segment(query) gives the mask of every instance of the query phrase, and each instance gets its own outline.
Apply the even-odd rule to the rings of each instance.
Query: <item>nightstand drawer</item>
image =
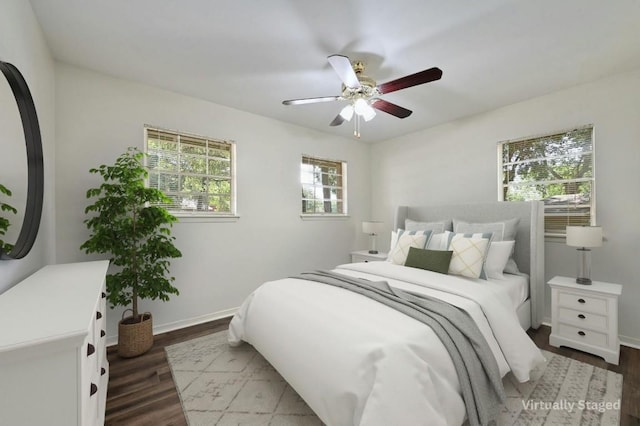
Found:
[[[607,315],[607,299],[583,295],[577,293],[561,292],[558,295],[558,302],[559,306],[576,310],[602,314]]]
[[[559,335],[562,337],[593,346],[604,347],[608,347],[608,338],[607,334],[579,328],[565,324],[558,324]]]
[[[559,308],[558,314],[559,312],[558,321],[565,323],[570,323],[581,327],[585,327],[606,332],[608,327],[608,321],[606,316],[596,314],[588,312],[575,310],[566,308]]]

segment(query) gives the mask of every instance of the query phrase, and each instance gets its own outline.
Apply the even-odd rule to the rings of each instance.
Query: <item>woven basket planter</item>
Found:
[[[151,313],[147,312],[140,315],[140,319],[136,322],[132,316],[125,318],[123,313],[123,317],[119,323],[118,328],[118,355],[124,358],[129,358],[141,355],[149,350],[153,345],[152,318]]]

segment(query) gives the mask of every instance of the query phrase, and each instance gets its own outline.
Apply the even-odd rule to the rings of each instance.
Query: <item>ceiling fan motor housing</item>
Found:
[[[376,89],[377,84],[375,80],[367,75],[363,74],[365,67],[365,62],[358,60],[352,61],[352,66],[355,72],[357,78],[360,83],[361,87],[357,88],[350,88],[342,84],[342,97],[346,99],[363,98],[368,99],[372,97],[380,95],[379,91]]]

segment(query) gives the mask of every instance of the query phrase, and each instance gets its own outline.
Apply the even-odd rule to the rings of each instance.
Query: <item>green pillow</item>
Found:
[[[445,274],[447,275],[453,251],[433,250],[410,247],[405,264],[405,266],[423,269]]]

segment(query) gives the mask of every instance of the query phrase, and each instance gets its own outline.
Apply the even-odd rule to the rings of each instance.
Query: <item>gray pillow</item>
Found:
[[[516,239],[517,229],[519,222],[519,218],[508,219],[503,221],[499,221],[483,223],[472,223],[453,218],[453,228],[454,232],[467,233],[482,233],[493,232],[493,241],[510,241]]]
[[[405,266],[423,269],[445,274],[448,274],[449,267],[453,251],[433,250],[410,247],[405,263]]]
[[[405,229],[409,231],[431,230],[435,234],[442,233],[447,230],[451,231],[452,227],[451,228],[452,223],[451,220],[445,220],[430,222],[420,222],[406,218],[405,221]]]

